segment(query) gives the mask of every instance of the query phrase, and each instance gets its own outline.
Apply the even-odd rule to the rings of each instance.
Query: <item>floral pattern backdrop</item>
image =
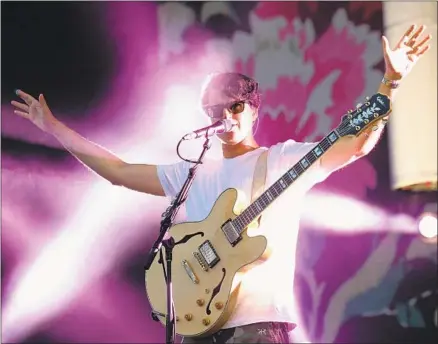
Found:
[[[121,205],[110,215],[97,211],[106,222],[89,221],[96,210],[89,203],[75,216],[71,210],[93,195],[87,189],[98,182],[48,136],[10,115],[3,90],[25,82],[33,93],[51,85],[48,100],[59,117],[80,132],[106,146],[122,136],[125,147],[140,146],[146,135],[149,148],[142,151],[147,157],[168,162],[158,155],[173,154],[175,145],[163,148],[162,137],[151,129],[160,124],[164,92],[170,83],[176,93],[186,92],[187,85],[198,84],[207,72],[233,70],[250,75],[259,81],[263,101],[256,136],[260,144],[267,145],[292,138],[298,141],[317,141],[337,125],[341,115],[376,91],[383,69],[381,50],[382,6],[380,2],[231,2],[115,2],[88,4],[57,4],[84,17],[63,25],[83,25],[84,42],[102,51],[99,62],[66,60],[50,85],[46,67],[51,60],[28,60],[15,68],[6,68],[2,81],[2,286],[6,292],[2,297],[2,313],[8,315],[8,304],[21,294],[19,274],[25,263],[36,259],[38,251],[65,219],[83,217],[82,223],[69,230],[67,241],[81,235],[81,246],[57,255],[52,262],[68,256],[82,264],[76,273],[75,292],[68,289],[48,314],[35,311],[31,318],[20,318],[20,329],[6,321],[1,328],[5,336],[7,324],[26,334],[8,335],[15,342],[154,342],[164,340],[163,328],[151,320],[144,290],[143,262],[156,234],[144,229],[156,228],[163,202],[123,191],[105,191],[106,199],[134,204],[130,209]],[[400,207],[400,196],[389,189],[388,147],[385,134],[378,147],[368,156],[332,175],[309,194],[307,211],[315,218],[330,204],[317,202],[320,194],[339,195],[349,200],[338,219],[350,216],[349,226],[332,220],[328,229],[321,224],[303,223],[299,237],[295,293],[300,310],[302,336],[295,341],[350,343],[371,342],[432,342],[438,326],[436,275],[437,263],[437,246],[423,241],[416,234],[402,233],[402,224],[378,214],[391,214]],[[43,284],[39,275],[32,283],[33,300],[52,296],[50,286],[57,283]],[[62,54],[62,48],[45,47],[41,39],[34,51]],[[77,83],[76,76],[90,73],[108,72],[96,82],[90,76]],[[144,131],[140,140],[131,135],[129,121]],[[361,221],[367,232],[349,233],[347,229]],[[29,8],[26,15],[22,10],[15,21],[19,24],[24,14],[27,21],[37,8]],[[79,91],[86,95],[90,88],[93,100],[77,101]],[[4,85],[13,71],[21,77],[11,85]],[[49,265],[49,275],[57,271],[59,280],[65,269]],[[106,259],[103,267],[88,263],[102,257]],[[91,269],[94,277],[86,284],[82,277]],[[58,82],[64,72],[69,74],[66,82]],[[138,156],[123,147],[126,157]],[[356,205],[370,210],[362,215]],[[103,199],[101,209],[111,208]],[[96,234],[97,227],[109,228]],[[15,50],[6,47],[5,56]],[[24,56],[13,56],[17,62]]]
[[[212,56],[227,55],[226,62],[222,60],[211,70],[232,70],[253,76],[260,83],[263,100],[257,138],[261,144],[268,145],[291,138],[303,141],[313,141],[321,139],[339,122],[340,115],[375,92],[381,78],[383,69],[381,49],[382,21],[382,5],[378,2],[274,2],[228,3],[203,2],[194,4],[170,3],[162,5],[159,10],[159,18],[165,22],[174,16],[179,16],[179,24],[159,32],[161,40],[172,42],[171,47],[160,47],[164,65],[182,62],[193,58],[193,52],[202,53],[196,62],[201,66],[207,61],[214,64]],[[300,302],[308,340],[320,342],[399,340],[408,334],[407,328],[436,328],[437,310],[431,305],[436,298],[436,287],[430,274],[436,266],[436,246],[425,244],[418,238],[392,233],[384,234],[385,223],[379,223],[380,229],[377,233],[348,236],[302,230],[298,247],[297,296]],[[329,189],[369,204],[372,193],[385,197],[385,190],[378,190],[378,177],[386,173],[389,165],[380,166],[369,159],[362,159],[335,174],[316,189]],[[415,274],[423,276],[418,280],[412,280]]]

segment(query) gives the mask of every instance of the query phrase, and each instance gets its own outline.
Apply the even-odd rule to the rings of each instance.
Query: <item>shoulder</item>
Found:
[[[277,143],[277,144],[273,145],[269,148],[272,153],[272,154],[281,156],[284,155],[288,155],[296,153],[297,154],[301,154],[314,148],[317,144],[318,143],[308,142],[302,142],[296,141],[292,139],[285,140],[287,141]]]

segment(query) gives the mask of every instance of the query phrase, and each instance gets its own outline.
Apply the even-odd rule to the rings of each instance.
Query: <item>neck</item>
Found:
[[[228,159],[233,158],[254,150],[260,147],[252,136],[245,139],[241,142],[237,144],[233,145],[226,144],[222,144],[223,157]]]

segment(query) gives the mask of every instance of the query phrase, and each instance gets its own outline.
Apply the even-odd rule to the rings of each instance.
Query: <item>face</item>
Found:
[[[254,108],[247,103],[225,96],[222,92],[215,90],[209,90],[203,100],[204,100],[203,108],[205,112],[210,118],[211,122],[213,123],[226,118],[235,119],[239,124],[230,132],[216,135],[222,143],[232,145],[238,144],[252,134],[253,123],[256,119],[257,113]]]

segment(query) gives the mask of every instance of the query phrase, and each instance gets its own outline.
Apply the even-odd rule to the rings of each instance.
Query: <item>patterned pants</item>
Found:
[[[291,343],[289,337],[289,333],[295,328],[294,324],[274,322],[265,322],[261,323],[256,323],[234,328],[224,329],[210,336],[202,338],[184,338],[182,343],[187,344],[192,343],[203,344],[218,343],[216,344],[235,343]]]

